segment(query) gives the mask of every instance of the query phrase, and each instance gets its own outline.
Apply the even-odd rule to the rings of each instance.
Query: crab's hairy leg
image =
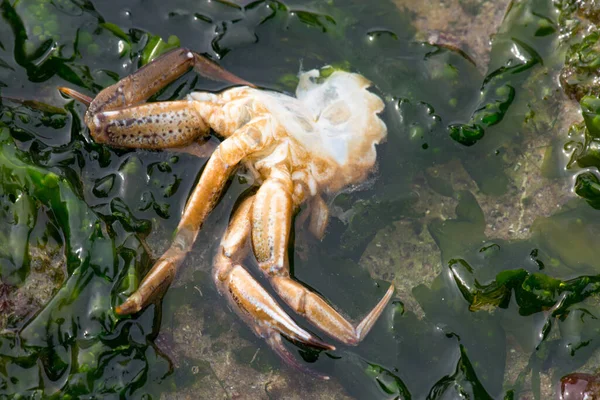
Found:
[[[238,207],[231,218],[229,226],[223,238],[215,259],[213,277],[220,293],[228,298],[232,307],[258,336],[264,338],[271,347],[288,363],[294,367],[304,370],[308,370],[293,357],[282,343],[280,335],[316,347],[330,350],[334,349],[297,325],[274,300],[243,267],[241,263],[247,254],[248,246],[248,239],[251,229],[251,215],[254,196],[245,199]]]
[[[186,146],[209,134],[210,128],[200,114],[192,101],[183,100],[179,101],[148,103],[124,108],[117,110],[97,112],[88,122],[91,136],[96,142],[120,147],[133,148],[159,149]]]
[[[158,260],[140,284],[137,290],[122,304],[116,308],[116,312],[122,315],[131,314],[137,312],[154,300],[169,286],[183,260],[191,248],[202,225],[207,216],[217,203],[229,177],[243,158],[250,153],[259,150],[264,144],[259,129],[266,121],[259,121],[256,125],[251,122],[246,125],[220,144],[210,158],[205,167],[198,183],[192,192],[185,207],[171,246]]]
[[[267,338],[274,334],[283,334],[291,339],[326,349],[334,349],[333,347],[324,343],[298,326],[280,307],[275,301],[240,264],[246,256],[248,248],[247,243],[251,230],[251,216],[254,197],[252,196],[243,201],[234,213],[216,256],[214,266],[214,280],[220,293],[227,296],[236,310],[258,336]]]
[[[257,192],[252,213],[252,242],[255,255],[261,269],[269,279],[277,293],[291,308],[332,337],[346,344],[355,345],[365,337],[376,321],[393,295],[394,289],[392,285],[377,305],[359,324],[355,326],[342,316],[317,294],[290,277],[287,250],[294,204],[292,199],[293,185],[289,171],[284,167],[272,168],[270,176]]]

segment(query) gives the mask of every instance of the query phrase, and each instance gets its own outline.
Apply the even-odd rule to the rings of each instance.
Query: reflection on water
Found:
[[[596,95],[594,69],[597,13],[573,2],[526,0],[512,2],[487,55],[478,40],[482,32],[462,26],[497,14],[487,1],[432,2],[427,8],[403,1],[285,2],[172,1],[100,2],[5,0],[0,5],[0,237],[5,245],[0,248],[0,396],[95,398],[187,395],[193,398],[457,398],[549,398],[566,374],[593,372],[598,344],[599,236],[596,131],[598,108],[587,95]],[[155,55],[180,45],[208,55],[235,74],[262,87],[290,93],[297,85],[297,72],[329,64],[366,75],[386,102],[387,142],[378,147],[379,168],[368,184],[328,199],[334,215],[322,242],[312,239],[298,219],[293,240],[292,268],[295,278],[309,285],[354,319],[361,317],[380,298],[391,280],[398,289],[396,297],[364,343],[327,353],[286,344],[302,362],[334,379],[323,383],[288,368],[236,318],[213,288],[210,273],[212,257],[236,199],[252,185],[241,170],[202,231],[179,276],[162,301],[129,318],[117,318],[112,308],[132,292],[153,260],[166,248],[188,195],[206,161],[185,153],[117,150],[93,143],[82,124],[83,106],[61,97],[55,88],[66,84],[91,95],[140,67]],[[181,98],[193,90],[219,91],[226,86],[188,73],[156,97],[161,100]],[[557,84],[559,73],[570,97],[582,98],[586,119],[567,136],[569,124],[581,121],[576,107]],[[583,382],[593,389],[596,377],[580,374],[563,379],[563,386]],[[590,171],[573,180],[580,167]]]

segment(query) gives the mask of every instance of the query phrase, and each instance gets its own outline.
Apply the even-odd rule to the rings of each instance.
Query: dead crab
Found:
[[[119,147],[154,149],[183,147],[207,136],[212,129],[223,140],[213,153],[188,200],[171,246],[159,259],[134,293],[115,310],[119,314],[136,313],[159,296],[171,282],[178,268],[191,248],[206,217],[218,201],[225,184],[238,165],[243,163],[254,175],[260,186],[255,194],[244,199],[235,210],[214,261],[214,279],[220,293],[228,298],[232,306],[251,328],[288,362],[298,365],[282,343],[281,335],[310,346],[325,349],[335,349],[296,324],[277,303],[242,266],[250,240],[258,265],[277,293],[291,308],[330,336],[346,344],[355,345],[366,336],[393,294],[393,285],[371,312],[358,325],[353,325],[318,295],[290,276],[287,251],[293,213],[305,202],[310,206],[310,231],[319,238],[324,234],[328,219],[328,208],[320,194],[334,194],[346,186],[364,181],[376,162],[375,146],[386,137],[386,127],[377,114],[384,109],[383,100],[367,90],[371,83],[359,74],[337,71],[324,79],[316,69],[300,75],[296,98],[276,92],[258,89],[188,49],[178,49],[166,54],[129,76],[100,92],[93,100],[70,89],[60,88],[63,92],[90,105],[84,119],[95,141]],[[217,94],[196,91],[181,101],[143,103],[147,99],[192,67],[205,76],[241,85]]]

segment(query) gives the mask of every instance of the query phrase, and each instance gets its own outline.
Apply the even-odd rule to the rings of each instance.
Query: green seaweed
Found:
[[[600,155],[598,151],[600,142],[600,110],[599,106],[600,98],[593,96],[583,96],[580,101],[583,118],[583,123],[577,123],[572,126],[569,133],[570,141],[565,144],[564,148],[571,153],[570,161],[567,166],[571,168],[576,165],[583,168],[588,167],[600,167]]]
[[[140,61],[141,65],[145,65],[162,54],[172,49],[180,47],[180,41],[177,36],[171,35],[166,42],[162,38],[155,36],[151,36],[148,41],[147,45],[145,46],[141,56],[141,60]]]
[[[597,72],[600,61],[600,55],[598,52],[600,34],[597,32],[592,32],[580,41],[575,41],[570,47],[566,55],[565,66],[561,72],[560,79],[563,86],[568,95],[578,100],[585,96],[598,96],[599,94],[596,82],[598,78]]]
[[[534,67],[543,65],[545,56],[552,50],[552,45],[556,35],[555,23],[552,19],[551,5],[543,1],[531,2],[515,2],[505,16],[503,28],[494,39],[490,69],[481,86],[481,97],[468,121],[464,123],[455,123],[448,126],[449,135],[456,141],[466,146],[472,146],[482,139],[486,130],[502,121],[513,103],[520,87],[532,71]]]
[[[144,259],[145,253],[142,246],[134,240],[122,245],[116,245],[115,240],[103,233],[102,222],[79,197],[65,178],[47,170],[27,164],[25,155],[15,148],[5,126],[0,155],[0,170],[9,171],[12,179],[1,184],[5,194],[15,193],[47,207],[48,216],[60,229],[63,236],[69,277],[45,309],[20,328],[18,336],[5,335],[0,338],[2,367],[0,391],[6,395],[19,393],[24,396],[53,395],[61,391],[63,395],[101,394],[134,392],[139,384],[149,378],[146,373],[138,374],[151,363],[151,376],[160,380],[169,374],[169,363],[158,355],[143,337],[132,337],[127,334],[132,328],[151,332],[151,318],[145,325],[126,321],[118,322],[113,313],[111,299],[130,263],[138,263]],[[53,381],[64,381],[67,385],[45,387],[38,380],[40,376],[47,376]],[[112,349],[109,342],[125,333],[117,353]],[[104,381],[94,380],[94,375],[111,370],[116,374],[113,379],[107,374]],[[130,382],[120,380],[120,373],[131,373],[138,377]],[[13,229],[8,240],[16,240],[21,234]],[[26,275],[26,264],[16,265]],[[123,271],[115,267],[120,263],[124,266]],[[3,271],[1,279],[11,276]],[[24,369],[29,371],[24,377],[20,371]],[[3,260],[16,258],[3,256]],[[88,352],[94,348],[94,356]],[[115,362],[121,367],[114,369]],[[22,242],[28,243],[27,236]]]
[[[425,310],[435,309],[435,304],[426,296],[432,296],[438,300],[442,297],[449,308],[453,321],[450,326],[460,327],[453,331],[465,342],[465,333],[474,328],[471,323],[463,321],[464,326],[457,325],[465,307],[480,318],[490,318],[489,326],[495,321],[500,329],[515,336],[522,345],[531,349],[531,362],[521,374],[532,373],[533,382],[541,372],[539,363],[556,368],[558,374],[574,369],[586,362],[599,344],[593,337],[597,329],[595,304],[600,288],[600,279],[594,266],[597,255],[595,239],[589,234],[597,229],[597,219],[592,218],[594,211],[578,202],[552,217],[537,219],[532,227],[533,233],[532,239],[508,242],[485,238],[480,220],[457,210],[457,218],[440,222],[434,221],[430,229],[442,251],[442,258],[450,275],[443,272],[429,288],[415,287],[415,295]],[[457,246],[452,238],[480,230],[478,234]],[[524,382],[516,381],[512,393],[519,393]],[[581,323],[574,325],[574,314],[582,316]],[[467,196],[460,201],[459,207],[472,199]],[[532,325],[523,318],[533,318],[538,321]],[[569,357],[560,346],[566,345],[570,352]],[[525,327],[517,328],[518,323],[526,323]],[[532,331],[537,332],[532,343]],[[465,344],[468,350],[473,346]],[[501,313],[498,309],[508,310]],[[482,368],[481,363],[475,370]]]
[[[464,346],[460,346],[461,356],[457,364],[455,372],[451,375],[443,378],[434,385],[427,397],[430,400],[457,397],[479,399],[492,399],[475,375],[473,368],[467,356]]]
[[[590,172],[585,172],[577,175],[575,185],[575,193],[580,196],[586,199],[591,206],[596,209],[600,209],[600,180],[594,173]]]

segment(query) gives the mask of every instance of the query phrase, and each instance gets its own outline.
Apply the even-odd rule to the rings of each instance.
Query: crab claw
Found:
[[[72,89],[65,87],[58,87],[58,90],[63,94],[67,96],[75,99],[79,101],[88,107],[90,107],[89,106],[93,99],[92,98],[87,96]]]

